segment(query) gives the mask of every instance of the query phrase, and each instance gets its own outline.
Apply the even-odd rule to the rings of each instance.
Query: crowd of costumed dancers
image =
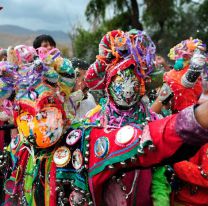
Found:
[[[161,56],[156,55],[156,46],[149,36],[143,31],[133,29],[127,32],[116,30],[110,31],[103,36],[98,46],[98,54],[92,64],[77,58],[65,58],[57,47],[53,38],[48,35],[40,35],[34,40],[33,45],[14,45],[0,50],[0,206],[62,206],[67,205],[76,206],[208,206],[208,58],[206,44],[199,39],[190,38],[182,41],[170,49],[168,56],[173,62],[173,66],[168,65]]]

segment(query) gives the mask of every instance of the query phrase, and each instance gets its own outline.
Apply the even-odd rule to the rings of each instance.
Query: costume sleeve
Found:
[[[192,106],[185,109],[179,113],[166,118],[149,123],[148,128],[149,126],[150,135],[155,146],[155,150],[153,152],[147,151],[145,155],[141,156],[138,160],[138,164],[144,167],[152,166],[153,165],[159,163],[167,158],[172,156],[180,147],[184,143],[189,145],[200,146],[208,142],[208,129],[204,129],[197,121],[195,117],[194,111],[194,107]],[[145,128],[142,133],[145,134]],[[177,161],[177,159],[174,160]]]
[[[208,173],[208,144],[206,144],[200,149],[194,157],[189,160],[191,161],[184,161],[177,163],[174,165],[174,169],[178,177],[186,182],[196,185],[208,188],[208,176],[206,176]],[[202,175],[205,174],[204,176]]]
[[[160,163],[167,158],[172,156],[182,145],[184,142],[176,132],[175,128],[177,117],[177,115],[173,115],[163,119],[155,121],[150,123],[144,127],[143,132],[141,136],[141,142],[146,141],[147,137],[148,139],[152,139],[154,147],[153,148],[149,147],[144,149],[144,155],[139,156],[137,160],[138,167],[139,166],[146,167],[150,167],[154,165],[156,165]]]

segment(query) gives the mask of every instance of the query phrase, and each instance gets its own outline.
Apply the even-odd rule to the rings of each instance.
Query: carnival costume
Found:
[[[163,104],[167,104],[171,99],[171,109],[173,113],[180,111],[189,106],[197,103],[200,96],[202,92],[201,80],[200,75],[204,67],[203,65],[200,65],[200,58],[206,58],[204,54],[203,54],[206,49],[206,45],[202,43],[202,41],[198,39],[194,39],[190,38],[181,42],[171,49],[169,55],[170,59],[175,61],[174,68],[168,72],[164,74],[163,82],[165,82],[160,92],[159,97]]]
[[[4,186],[5,198],[4,205],[55,205],[62,200],[59,200],[57,194],[61,197],[59,189],[57,192],[56,184],[60,179],[57,174],[57,168],[54,161],[64,156],[66,162],[60,162],[64,164],[68,163],[71,158],[68,147],[63,147],[55,153],[56,148],[61,145],[66,129],[71,124],[66,117],[64,106],[64,98],[70,89],[69,82],[74,84],[75,78],[74,70],[70,61],[61,57],[60,53],[57,49],[51,53],[38,56],[35,50],[27,46],[21,45],[10,49],[10,54],[7,61],[0,63],[1,78],[0,79],[0,97],[3,102],[7,102],[1,111],[13,117],[18,129],[18,135],[13,137],[9,146],[5,148],[0,157],[1,161],[0,169],[5,178]]]
[[[205,145],[201,147],[199,151],[193,157],[186,161],[184,161],[174,164],[174,169],[177,176],[181,181],[181,185],[179,190],[175,195],[175,200],[183,205],[191,205],[193,206],[208,205],[208,173],[207,175],[208,167],[208,144],[205,144]]]
[[[120,199],[123,205],[151,203],[146,194],[150,193],[151,173],[149,169],[143,174],[147,177],[145,182],[141,179],[143,171],[135,171],[136,168],[147,168],[160,163],[165,159],[172,156],[182,145],[187,143],[202,144],[207,142],[207,130],[202,128],[195,119],[193,106],[177,114],[164,119],[151,122],[156,117],[141,103],[140,98],[145,92],[145,77],[151,73],[155,50],[155,46],[149,37],[143,32],[134,30],[129,32],[114,31],[120,35],[116,35],[109,41],[108,51],[115,54],[108,59],[104,56],[89,68],[86,78],[88,86],[94,89],[105,89],[109,97],[101,102],[101,106],[90,112],[88,118],[73,124],[69,129],[64,129],[65,115],[59,96],[59,89],[54,81],[52,85],[40,79],[46,89],[37,90],[36,85],[30,90],[20,88],[21,93],[17,92],[14,103],[14,115],[20,135],[13,139],[8,149],[13,163],[11,174],[5,182],[6,204],[18,204],[25,202],[29,205],[61,205],[65,204],[76,205],[103,205],[103,199],[108,203],[121,205]],[[103,196],[107,191],[111,191],[111,185],[116,185],[118,199],[112,203],[110,194]],[[6,149],[3,154],[4,166],[8,153]],[[29,107],[25,107],[24,98],[29,99]],[[120,37],[116,41],[115,47],[111,47],[116,36]],[[140,192],[137,200],[133,198],[137,194],[136,187]],[[42,75],[47,78],[47,70]],[[39,71],[37,66],[33,71]],[[111,31],[107,34],[111,36]],[[140,197],[144,193],[144,198]],[[58,90],[55,93],[54,88]]]
[[[186,160],[181,162],[176,163],[173,167],[175,172],[173,177],[174,177],[179,178],[179,182],[180,182],[179,186],[175,192],[174,190],[174,196],[175,202],[176,202],[182,205],[190,205],[195,206],[204,205],[208,205],[208,181],[207,177],[208,165],[208,144],[204,144],[191,158],[186,158]],[[203,90],[207,90],[207,79],[207,67],[205,67],[201,76],[202,80]]]

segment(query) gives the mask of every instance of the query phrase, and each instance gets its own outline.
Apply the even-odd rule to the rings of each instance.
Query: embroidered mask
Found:
[[[138,79],[135,74],[133,69],[132,68],[128,68],[118,73],[117,74],[112,80],[112,81],[109,86],[109,91],[112,98],[116,105],[123,107],[129,107],[133,106],[136,102],[138,102],[140,95],[139,90],[140,92],[140,84]]]

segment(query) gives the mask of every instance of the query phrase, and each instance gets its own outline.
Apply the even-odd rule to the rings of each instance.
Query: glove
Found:
[[[205,66],[206,60],[206,55],[204,51],[199,49],[196,49],[194,52],[194,53],[190,61],[190,68],[194,70],[195,71],[202,71],[204,64]]]
[[[168,104],[168,103],[172,98],[174,96],[172,91],[168,84],[164,83],[163,84],[163,85],[160,90],[159,93],[158,97],[159,99],[162,103],[164,105]]]
[[[190,66],[188,70],[183,76],[181,80],[181,84],[185,87],[188,88],[192,88],[195,84],[202,71],[204,66],[206,63],[206,55],[204,51],[199,49],[196,49],[190,61]]]

